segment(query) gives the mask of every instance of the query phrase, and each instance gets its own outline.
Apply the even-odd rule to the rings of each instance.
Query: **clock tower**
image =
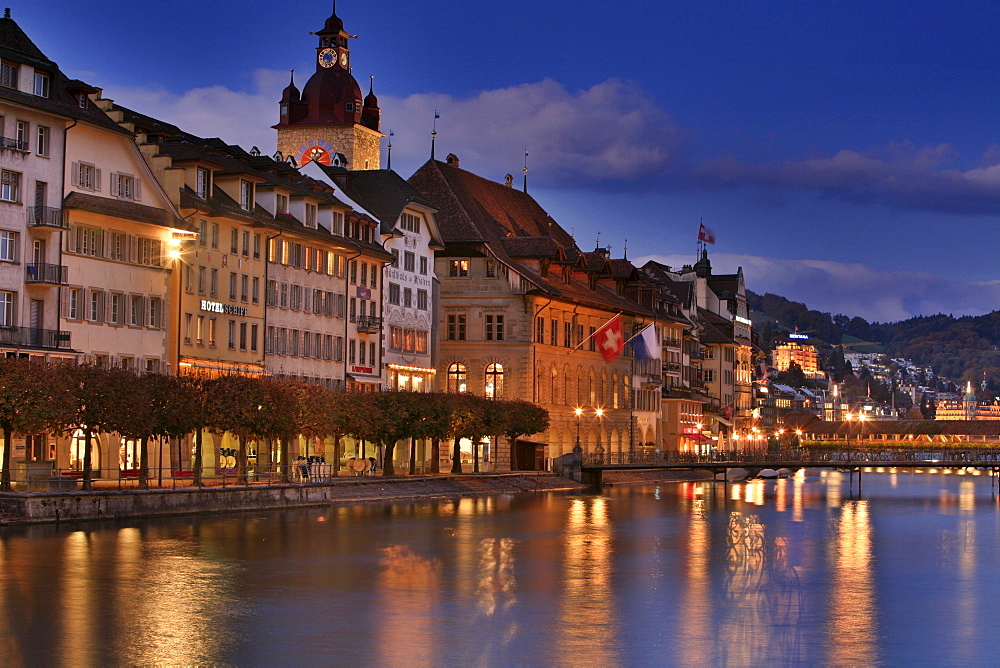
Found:
[[[283,92],[279,110],[280,121],[274,128],[278,131],[277,148],[284,156],[293,156],[300,166],[313,161],[328,165],[341,164],[351,170],[376,170],[380,168],[380,109],[372,87],[363,100],[361,90],[351,71],[348,41],[352,36],[344,30],[343,22],[337,15],[334,3],[334,11],[321,30],[314,33],[318,38],[315,59],[315,71],[300,93],[292,80]]]

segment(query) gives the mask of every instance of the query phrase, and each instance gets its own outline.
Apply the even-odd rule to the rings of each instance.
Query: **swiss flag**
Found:
[[[625,343],[621,324],[620,315],[616,315],[596,332],[594,336],[596,341],[597,348],[602,355],[606,363],[610,363],[623,353]]]
[[[698,236],[698,240],[709,243],[714,244],[716,243],[714,232],[703,224],[700,224]]]
[[[722,408],[723,416],[728,420],[732,420],[734,415],[735,409],[735,403],[730,403]]]

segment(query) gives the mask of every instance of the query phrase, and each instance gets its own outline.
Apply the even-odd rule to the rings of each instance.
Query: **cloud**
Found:
[[[384,131],[394,129],[394,158],[420,165],[429,155],[429,133],[434,112],[439,111],[437,149],[439,159],[450,152],[459,156],[465,167],[483,174],[498,170],[517,173],[523,165],[524,151],[528,150],[528,166],[542,185],[631,181],[646,178],[652,173],[661,173],[679,162],[684,149],[684,134],[635,83],[612,78],[581,91],[570,91],[550,78],[539,82],[485,91],[466,99],[434,94],[415,94],[401,99],[381,98]]]
[[[804,190],[862,204],[886,204],[908,209],[963,214],[1000,213],[1000,165],[989,164],[965,171],[944,168],[958,156],[948,143],[919,148],[908,141],[860,152],[844,149],[832,155],[766,164],[751,164],[731,155],[709,160],[695,170],[705,184],[716,187],[747,185]],[[984,160],[995,159],[996,147],[991,147]]]
[[[288,73],[270,70],[258,70],[254,75],[251,91],[237,91],[221,86],[190,89],[179,95],[162,89],[128,88],[109,85],[105,87],[105,96],[113,99],[122,106],[177,126],[186,132],[202,137],[218,137],[230,144],[237,144],[247,149],[256,146],[267,155],[273,153],[276,146],[276,132],[270,127],[278,121],[278,101],[288,81]]]
[[[941,313],[959,315],[978,315],[994,311],[1000,301],[1000,281],[968,282],[950,280],[918,272],[884,271],[863,264],[816,260],[788,260],[750,255],[715,253],[710,256],[715,274],[733,273],[742,266],[747,288],[759,294],[771,293],[804,303],[811,309],[837,314],[862,317],[869,321],[894,322],[907,319],[913,316]],[[690,263],[690,257],[681,255],[658,256],[653,254],[634,261],[639,267],[650,259],[676,268]]]

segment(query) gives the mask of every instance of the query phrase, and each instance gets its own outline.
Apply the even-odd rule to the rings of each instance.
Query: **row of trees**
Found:
[[[115,433],[139,443],[139,488],[148,488],[148,444],[151,439],[170,439],[195,434],[193,470],[194,485],[202,485],[202,430],[232,434],[238,442],[237,469],[242,481],[246,482],[248,442],[257,440],[279,448],[280,459],[287,467],[289,442],[299,435],[317,439],[333,438],[335,463],[340,461],[342,437],[348,436],[382,445],[384,456],[383,475],[394,476],[393,454],[397,442],[410,439],[410,473],[414,473],[416,440],[429,439],[433,444],[432,459],[436,467],[441,440],[453,442],[453,472],[462,473],[459,442],[466,437],[474,444],[475,471],[479,465],[478,445],[488,436],[495,444],[502,435],[512,444],[519,438],[548,429],[548,411],[526,401],[486,399],[467,394],[418,393],[403,392],[355,393],[270,377],[230,375],[207,379],[135,373],[126,370],[85,365],[49,365],[18,358],[0,358],[0,426],[4,438],[0,491],[11,491],[11,435],[84,431],[83,490],[92,489],[92,441],[96,433]],[[516,467],[516,448],[511,447],[512,467]]]

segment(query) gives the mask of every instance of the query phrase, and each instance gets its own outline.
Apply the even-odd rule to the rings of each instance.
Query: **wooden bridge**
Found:
[[[663,469],[705,470],[724,473],[731,469],[743,468],[753,472],[764,469],[835,468],[854,471],[866,467],[921,468],[983,468],[1000,475],[1000,449],[952,448],[936,448],[932,446],[917,448],[848,449],[839,450],[817,449],[734,451],[718,451],[706,454],[673,452],[593,453],[576,454],[580,457],[580,481],[593,485],[601,485],[603,472],[607,470]]]

